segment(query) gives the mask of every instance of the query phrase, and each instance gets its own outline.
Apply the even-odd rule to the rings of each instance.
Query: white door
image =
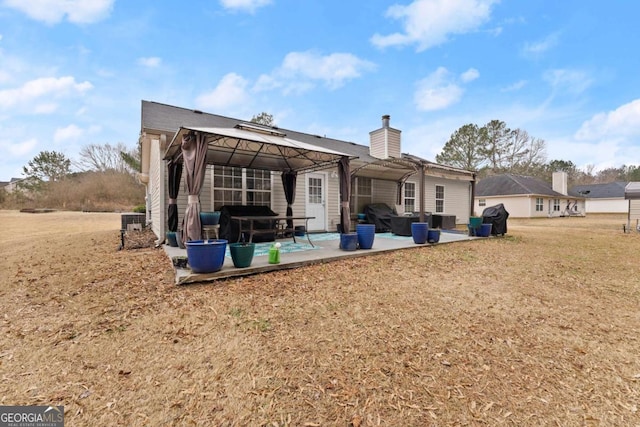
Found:
[[[309,220],[308,225],[309,231],[326,231],[326,194],[325,175],[321,173],[308,173],[306,176],[306,215],[315,218]]]

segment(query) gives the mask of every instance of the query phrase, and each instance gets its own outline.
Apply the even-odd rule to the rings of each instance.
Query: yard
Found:
[[[24,214],[0,210],[0,219],[5,226],[0,245],[0,309],[2,313],[0,405],[63,405],[68,426],[206,425],[325,426],[475,425],[546,426],[640,426],[640,233],[623,234],[624,215],[510,221],[507,237],[413,249],[201,285],[175,287],[170,262],[162,250],[150,248],[118,251],[120,214],[68,213]]]

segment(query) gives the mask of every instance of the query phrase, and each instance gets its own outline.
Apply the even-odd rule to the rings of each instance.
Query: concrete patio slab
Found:
[[[414,249],[419,247],[437,245],[477,239],[459,231],[447,230],[441,230],[439,243],[429,243],[422,245],[415,244],[411,236],[398,236],[391,233],[376,233],[372,249],[360,249],[349,251],[340,249],[340,235],[336,233],[326,233],[310,234],[310,239],[314,246],[309,245],[306,237],[296,237],[297,244],[293,244],[292,238],[278,239],[282,244],[280,264],[269,264],[268,255],[264,248],[270,246],[273,242],[261,244],[260,249],[256,248],[256,254],[251,265],[246,268],[235,268],[230,257],[226,256],[222,269],[214,273],[200,274],[193,273],[189,268],[175,268],[175,280],[177,285],[215,281],[222,279],[263,273],[277,270],[298,268],[306,265],[330,262],[341,259],[366,256],[392,251]],[[163,245],[164,250],[170,259],[176,256],[188,256],[185,249]]]

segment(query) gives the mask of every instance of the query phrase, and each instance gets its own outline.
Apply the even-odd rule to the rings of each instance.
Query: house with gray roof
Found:
[[[25,179],[23,178],[10,178],[12,179],[8,182],[0,182],[0,188],[2,188],[7,192],[11,193],[15,191],[18,187],[19,183]]]
[[[596,184],[580,185],[572,187],[569,191],[569,195],[585,198],[585,213],[628,213],[628,202],[625,198],[625,187],[628,183],[619,181],[602,184]]]
[[[482,179],[477,183],[476,188],[474,207],[475,212],[480,216],[485,208],[502,203],[512,217],[528,218],[541,217],[584,216],[585,212],[584,205],[585,201],[584,197],[573,196],[568,194],[567,187],[567,175],[563,172],[555,172],[553,176],[553,185],[534,177],[511,174],[506,174],[491,176]]]
[[[472,200],[475,182],[475,172],[438,164],[401,151],[401,131],[390,126],[390,116],[382,116],[382,126],[369,132],[369,144],[362,144],[276,127],[262,125],[200,111],[143,100],[141,112],[142,171],[139,178],[147,189],[147,219],[156,235],[162,240],[167,226],[167,208],[170,202],[168,194],[168,161],[180,159],[179,138],[190,129],[208,132],[209,149],[207,157],[221,154],[215,150],[225,150],[231,157],[236,147],[215,145],[230,135],[252,133],[278,137],[328,153],[337,152],[349,157],[351,185],[350,206],[352,221],[370,203],[384,203],[398,211],[415,212],[422,211],[455,218],[456,224],[466,224],[472,211]],[[288,205],[281,183],[282,166],[266,168],[268,154],[256,151],[254,160],[246,168],[209,162],[198,200],[202,211],[217,211],[224,205],[264,205],[279,213],[285,213]],[[340,197],[338,168],[335,164],[316,165],[300,173],[296,181],[295,199],[291,207],[294,215],[314,216],[308,224],[309,231],[335,231],[340,221]],[[177,203],[181,223],[188,197],[183,176],[177,198],[170,203]],[[284,159],[273,157],[272,162],[280,164]],[[261,168],[251,168],[255,164],[261,164]],[[266,156],[260,162],[259,156]]]

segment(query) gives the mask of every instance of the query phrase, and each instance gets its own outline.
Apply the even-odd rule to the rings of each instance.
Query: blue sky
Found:
[[[391,126],[402,130],[402,150],[433,160],[454,131],[468,122],[482,125],[495,118],[546,141],[547,160],[570,160],[580,167],[592,165],[597,169],[640,164],[640,57],[638,53],[640,2],[626,1],[406,0],[402,1],[198,0],[183,2],[156,0],[0,0],[0,181],[22,176],[22,167],[42,150],[56,150],[75,160],[82,145],[123,143],[134,148],[140,130],[140,100],[150,100],[247,120],[261,112],[271,113],[280,127],[366,144],[369,132],[381,126],[381,115],[391,114]]]

